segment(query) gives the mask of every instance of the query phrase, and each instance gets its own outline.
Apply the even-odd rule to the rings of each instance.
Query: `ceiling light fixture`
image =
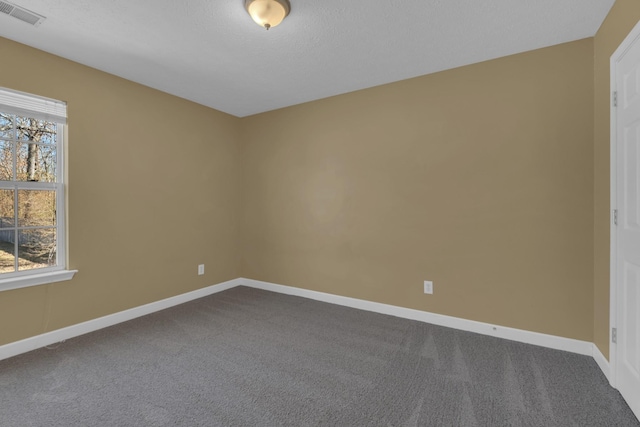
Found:
[[[280,24],[289,13],[290,11],[290,4],[288,0],[245,0],[245,7],[252,18],[257,24],[267,29],[274,27]]]

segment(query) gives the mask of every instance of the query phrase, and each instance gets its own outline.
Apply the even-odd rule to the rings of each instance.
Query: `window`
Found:
[[[66,103],[0,88],[0,290],[10,289],[70,279],[74,273],[66,270],[65,250],[64,137],[66,118]]]

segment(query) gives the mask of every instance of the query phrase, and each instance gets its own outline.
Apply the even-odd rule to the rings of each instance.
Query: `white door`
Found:
[[[615,311],[617,334],[615,381],[618,389],[636,415],[640,419],[640,39],[633,37],[617,59],[613,57],[612,66],[615,70],[615,84],[617,91],[617,105],[612,116],[615,128],[617,225],[616,229],[616,294]]]

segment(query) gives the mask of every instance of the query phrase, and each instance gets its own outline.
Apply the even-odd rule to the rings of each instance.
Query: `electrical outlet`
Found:
[[[431,281],[424,281],[424,293],[427,294],[433,294],[433,282]]]
[[[204,275],[204,270],[205,266],[204,264],[200,264],[199,266],[198,264],[198,275]]]

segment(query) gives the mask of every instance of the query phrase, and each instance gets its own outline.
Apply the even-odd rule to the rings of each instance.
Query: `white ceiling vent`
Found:
[[[34,26],[38,26],[46,19],[45,17],[13,4],[0,0],[0,12],[8,15]]]

